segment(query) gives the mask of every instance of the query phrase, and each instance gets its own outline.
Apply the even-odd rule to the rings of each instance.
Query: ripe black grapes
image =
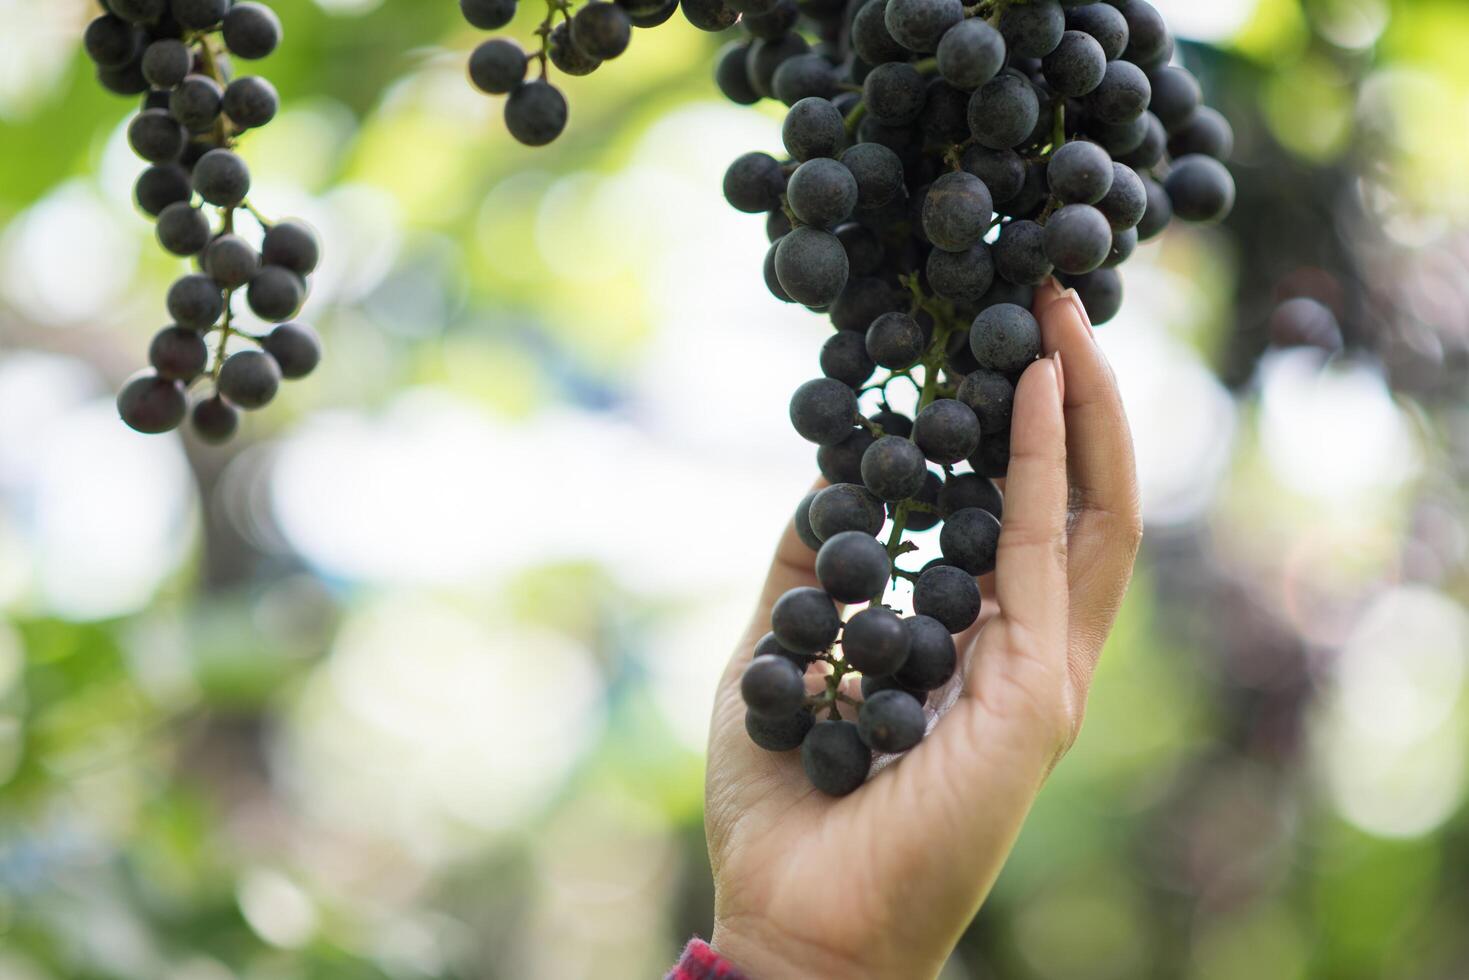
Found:
[[[269,124],[280,108],[275,88],[261,76],[235,76],[231,59],[252,60],[269,56],[281,41],[282,27],[277,15],[263,3],[222,0],[102,0],[103,11],[85,29],[84,44],[103,86],[121,95],[144,95],[141,108],[128,127],[129,145],[149,165],[136,181],[135,198],[140,209],[154,219],[158,243],[173,255],[196,259],[198,271],[182,275],[168,290],[165,307],[172,322],[155,335],[149,351],[150,367],[127,382],[117,398],[123,422],[143,433],[168,433],[190,418],[196,436],[217,444],[231,438],[239,427],[238,409],[258,410],[273,399],[283,378],[304,378],[320,361],[320,344],[311,328],[291,322],[307,294],[307,278],[320,260],[316,235],[298,221],[269,222],[248,201],[252,175],[236,147],[243,132]],[[235,324],[235,294],[241,290],[254,313],[279,326],[263,337],[250,334]],[[243,234],[246,219],[260,231],[258,247]],[[260,349],[230,350],[236,337],[255,343]]]
[[[976,624],[983,604],[976,578],[996,570],[1005,500],[995,481],[1008,471],[1015,384],[1044,349],[1033,310],[1034,289],[1053,276],[1077,291],[1096,325],[1114,318],[1122,304],[1121,264],[1174,219],[1218,222],[1234,204],[1234,183],[1225,165],[1234,137],[1225,117],[1204,105],[1198,80],[1172,61],[1175,43],[1157,10],[1144,0],[1089,3],[1052,0],[850,0],[846,3],[751,6],[749,0],[683,0],[686,14],[712,31],[740,22],[750,36],[721,51],[715,73],[720,90],[739,105],[776,97],[789,107],[781,134],[789,160],[751,152],[734,161],[724,179],[724,196],[738,210],[763,215],[770,242],[763,279],[776,298],[826,314],[838,331],[820,350],[821,378],[803,384],[789,406],[795,429],[817,446],[817,466],[832,485],[803,500],[795,523],[813,552],[820,588],[798,588],[780,599],[746,683],[747,727],[755,743],[774,752],[800,749],[806,772],[817,789],[838,796],[864,782],[872,754],[909,751],[927,729],[926,694],[949,683],[960,667],[954,637]],[[904,568],[909,533],[938,528],[941,558],[920,569]],[[787,666],[819,664],[824,689],[796,700]],[[839,715],[849,671],[863,674],[855,725]],[[897,383],[919,391],[913,417],[893,410],[887,392]],[[913,616],[901,617],[888,586],[911,583]],[[1280,316],[1282,332],[1313,312],[1303,307]],[[867,604],[843,623],[837,603]],[[770,693],[779,676],[783,699]]]

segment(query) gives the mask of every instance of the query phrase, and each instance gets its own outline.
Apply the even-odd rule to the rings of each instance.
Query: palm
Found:
[[[746,735],[738,681],[775,599],[791,588],[816,584],[811,555],[788,528],[751,628],[720,683],[711,728],[705,826],[717,885],[717,933],[759,935],[764,945],[803,949],[809,962],[842,963],[851,976],[933,976],[996,878],[1038,789],[1077,731],[1099,639],[1110,628],[1137,550],[1136,501],[1130,442],[1113,383],[1086,326],[1052,287],[1037,301],[1048,350],[1065,352],[1068,382],[1058,398],[1059,366],[1049,371],[1049,391],[1027,374],[1017,398],[1014,463],[997,580],[985,582],[985,615],[959,642],[961,674],[937,701],[941,716],[924,741],[851,796],[833,800],[811,788],[796,753],[770,754],[756,747]],[[1068,516],[1068,488],[1084,505]],[[766,961],[766,972],[779,973],[779,964]]]

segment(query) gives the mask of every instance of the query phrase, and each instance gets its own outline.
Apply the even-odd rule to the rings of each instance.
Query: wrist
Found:
[[[766,922],[720,920],[716,922],[709,946],[752,980],[813,980],[817,978],[840,977],[844,980],[879,980],[880,974],[863,959],[789,930],[774,928]]]

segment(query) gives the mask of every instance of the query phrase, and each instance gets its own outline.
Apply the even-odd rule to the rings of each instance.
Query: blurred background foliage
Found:
[[[94,86],[76,42],[91,7],[82,0],[0,0],[0,731],[0,978],[641,978],[660,974],[688,934],[709,930],[711,892],[700,824],[703,732],[712,682],[738,634],[775,536],[815,469],[784,419],[788,391],[811,373],[825,325],[764,295],[760,223],[727,211],[717,187],[729,158],[779,145],[776,113],[721,105],[708,75],[715,44],[676,18],[590,78],[568,80],[573,124],[552,149],[519,149],[461,73],[473,37],[449,0],[279,0],[288,42],[259,69],[281,88],[287,111],[246,144],[262,209],[315,223],[329,255],[306,313],[326,337],[329,362],[226,451],[132,435],[116,421],[110,391],[141,362],[172,273],[132,208],[124,104]],[[1449,980],[1469,975],[1468,526],[1469,463],[1469,8],[1459,0],[1162,0],[1190,65],[1237,127],[1241,206],[1225,228],[1173,232],[1129,265],[1129,306],[1103,333],[1136,425],[1150,539],[1076,751],[1056,773],[995,893],[945,972],[945,979]],[[1320,318],[1309,337],[1278,306],[1305,297]]]

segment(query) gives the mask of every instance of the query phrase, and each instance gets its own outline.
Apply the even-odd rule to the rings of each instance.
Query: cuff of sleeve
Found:
[[[687,945],[680,960],[666,976],[664,980],[749,980],[735,966],[715,952],[708,944],[695,937]]]

